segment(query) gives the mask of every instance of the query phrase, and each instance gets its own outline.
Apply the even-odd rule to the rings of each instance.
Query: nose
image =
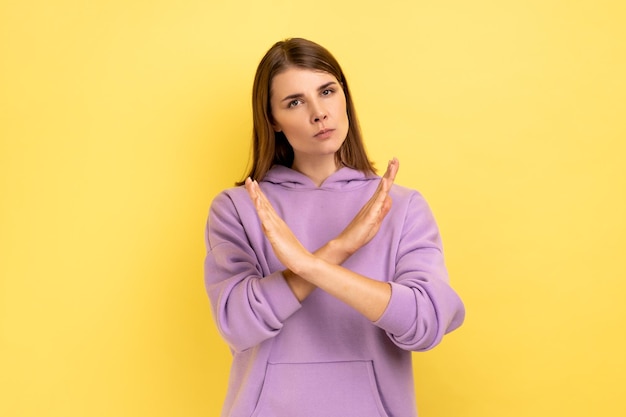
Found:
[[[317,103],[315,103],[312,109],[312,121],[313,123],[317,123],[326,120],[328,116],[327,113],[324,108]]]
[[[314,117],[313,121],[316,122],[316,123],[327,119],[327,115],[323,113],[319,113],[318,115],[314,116]]]

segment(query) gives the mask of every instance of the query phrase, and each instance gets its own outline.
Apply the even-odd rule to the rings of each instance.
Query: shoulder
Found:
[[[216,218],[231,217],[235,217],[239,218],[247,215],[254,214],[254,207],[244,186],[239,186],[230,188],[224,190],[214,197],[211,203],[209,213],[209,217]]]
[[[422,193],[414,189],[403,186],[396,184],[394,184],[391,189],[389,194],[394,201],[394,205],[397,202],[401,204],[403,203],[410,204],[427,204],[425,198]]]
[[[226,189],[215,196],[211,203],[211,208],[231,207],[231,206],[240,204],[242,202],[249,200],[247,192],[244,186],[238,186]]]
[[[224,242],[246,241],[250,235],[256,236],[262,233],[254,207],[244,187],[240,186],[227,189],[219,193],[213,200],[210,207],[207,224],[207,240],[210,247],[214,247]]]
[[[401,216],[404,220],[404,224],[425,223],[430,225],[435,224],[435,218],[430,206],[423,194],[417,190],[394,184],[389,192],[392,199],[392,210],[395,210],[397,216]]]

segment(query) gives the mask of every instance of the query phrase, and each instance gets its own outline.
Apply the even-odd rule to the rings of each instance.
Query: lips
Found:
[[[331,136],[334,131],[334,129],[323,129],[314,135],[314,137],[319,138],[327,138]]]

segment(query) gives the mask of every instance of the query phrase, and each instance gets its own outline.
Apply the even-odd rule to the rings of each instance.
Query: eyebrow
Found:
[[[301,93],[296,93],[287,96],[282,99],[281,102],[288,101],[286,100],[291,100],[303,97],[305,95]],[[331,81],[329,82],[324,84],[319,87],[318,86],[318,91],[321,91],[333,85],[335,85],[338,83],[335,81]]]

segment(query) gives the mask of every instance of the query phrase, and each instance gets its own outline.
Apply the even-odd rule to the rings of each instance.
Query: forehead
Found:
[[[327,72],[297,67],[290,67],[274,76],[271,83],[270,90],[272,94],[282,95],[284,93],[288,94],[299,93],[303,93],[307,90],[314,90],[325,84],[338,81],[333,75]]]

